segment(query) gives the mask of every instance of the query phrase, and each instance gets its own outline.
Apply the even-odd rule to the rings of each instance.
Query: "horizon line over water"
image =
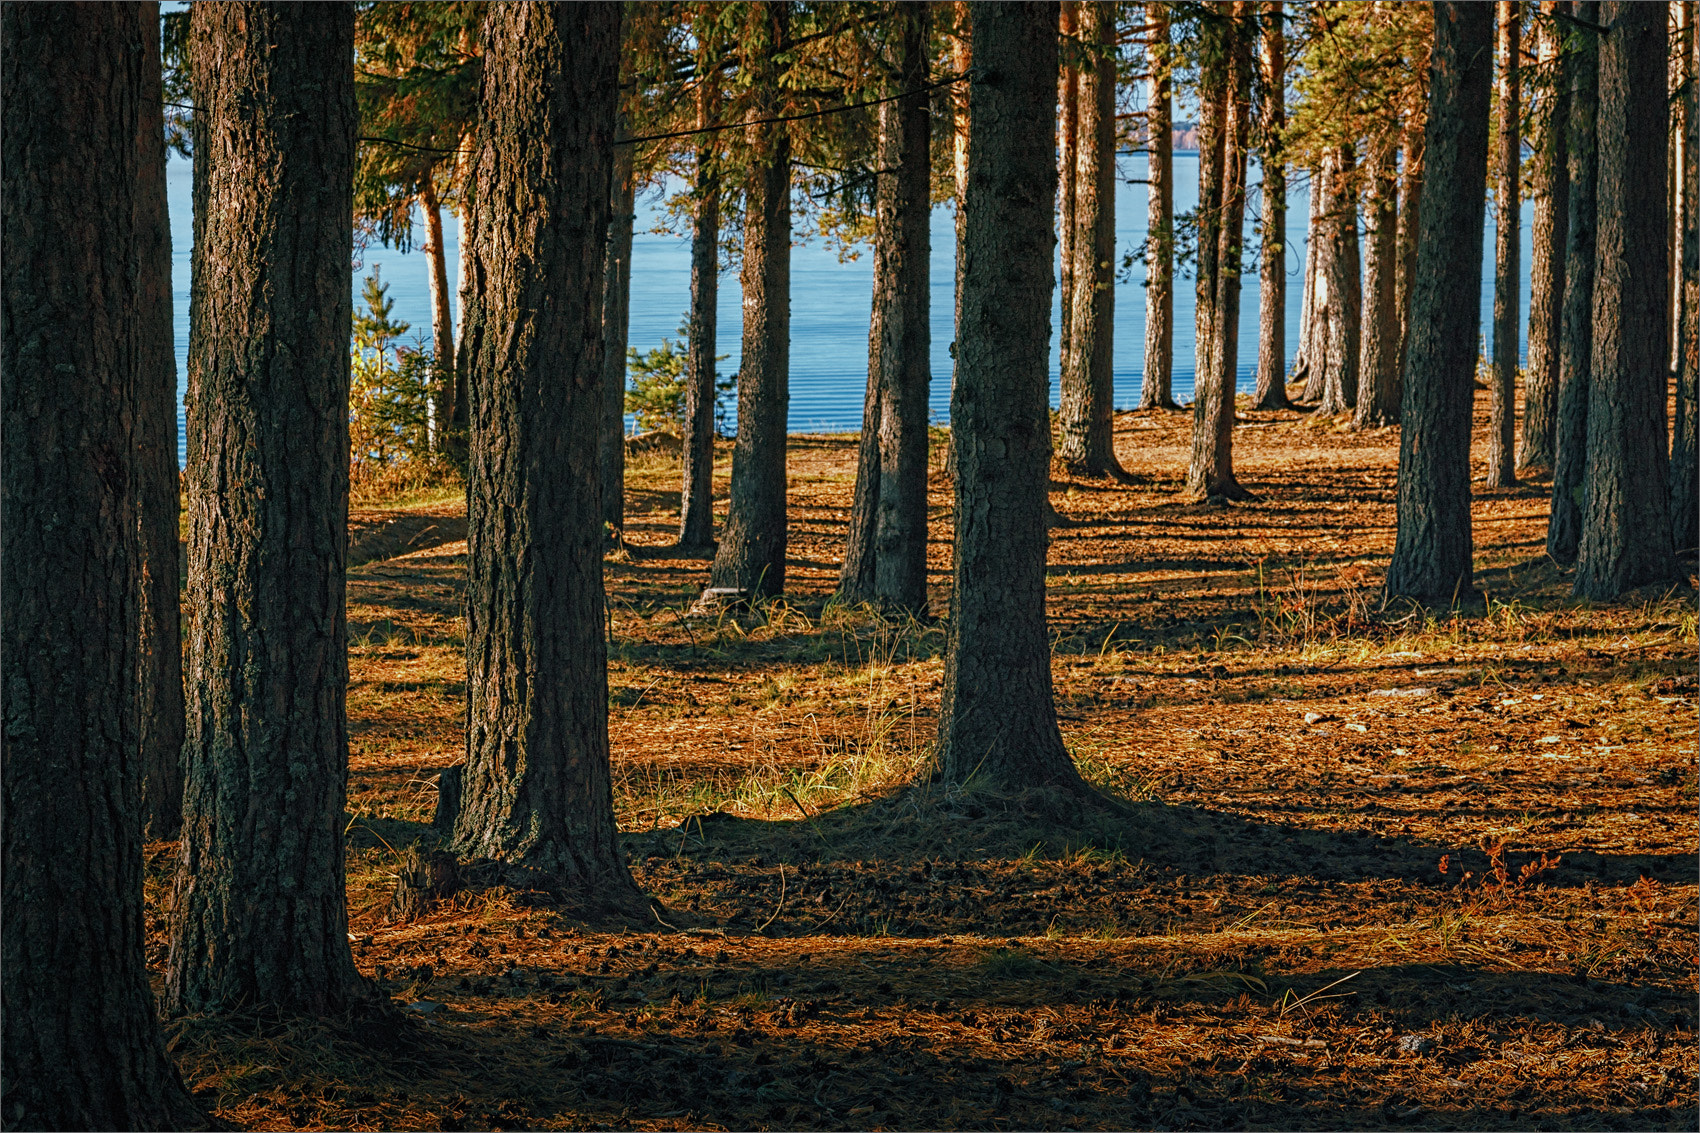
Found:
[[[867,342],[872,286],[872,253],[865,244],[858,259],[842,263],[823,237],[814,236],[794,244],[792,259],[789,433],[852,432],[860,429],[867,370]],[[651,232],[665,215],[663,190],[653,189],[638,196],[628,344],[642,353],[676,338],[689,309],[689,236]],[[931,416],[940,424],[948,421],[954,305],[954,209],[940,204],[930,218]],[[168,161],[168,194],[173,246],[174,331],[178,388],[178,451],[180,467],[186,456],[183,400],[186,391],[192,227],[190,162],[173,154]],[[412,325],[409,334],[429,338],[430,314],[426,256],[375,245],[358,254],[350,278],[357,305],[363,277],[380,268],[394,304],[392,318]],[[1143,259],[1115,286],[1114,353],[1114,407],[1121,411],[1137,405],[1143,373],[1145,306]],[[1297,349],[1308,216],[1308,181],[1294,177],[1288,195],[1285,314],[1287,366]],[[1143,154],[1122,160],[1116,196],[1116,263],[1146,238],[1146,192]],[[1174,287],[1173,394],[1181,403],[1191,399],[1195,373],[1194,286],[1190,276],[1178,276]],[[1258,271],[1248,266],[1242,281],[1237,391],[1250,393],[1255,385],[1259,296]],[[727,355],[722,372],[735,373],[740,361],[741,292],[736,271],[721,272],[716,353]],[[1197,152],[1175,153],[1175,212],[1183,213],[1197,204]],[[444,240],[456,333],[458,338],[458,220],[445,213]],[[1482,335],[1491,333],[1493,239],[1491,212],[1485,221]],[[1058,405],[1059,385],[1056,329],[1061,295],[1054,295],[1048,351],[1052,408]],[[1255,254],[1256,191],[1248,201],[1245,247]],[[1521,262],[1522,313],[1529,309],[1529,255]],[[1526,355],[1526,318],[1519,317],[1520,357]],[[1523,202],[1523,227],[1531,225],[1532,204]]]

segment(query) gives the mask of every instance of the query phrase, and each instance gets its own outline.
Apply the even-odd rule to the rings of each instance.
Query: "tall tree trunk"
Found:
[[[954,575],[938,746],[938,775],[947,782],[986,784],[1006,789],[1049,785],[1084,790],[1060,735],[1054,706],[1045,611],[1046,510],[1050,455],[1047,363],[1054,238],[1057,9],[1054,3],[976,3],[972,7],[974,63],[1001,81],[972,84],[971,135],[957,381],[951,402],[956,447]]]
[[[1060,0],[1060,23],[1059,136],[1058,140],[1059,174],[1058,230],[1059,234],[1058,283],[1060,314],[1057,332],[1063,404],[1068,402],[1068,386],[1075,371],[1070,356],[1070,336],[1073,324],[1073,307],[1076,295],[1075,259],[1078,146],[1080,138],[1080,63],[1086,52],[1079,32],[1077,16],[1082,3],[1090,4],[1095,0]]]
[[[138,404],[140,647],[142,823],[148,838],[175,838],[180,830],[183,785],[182,750],[185,729],[180,592],[182,578],[179,549],[181,503],[177,443],[177,376],[175,362],[171,267],[172,255],[167,195],[161,73],[152,65],[145,72],[138,133],[137,230],[142,308],[135,323],[146,356]],[[152,59],[159,55],[156,19],[146,39]]]
[[[616,115],[620,9],[617,4],[542,5],[494,4],[484,24],[483,121],[473,173],[480,207],[472,236],[481,295],[466,324],[473,397],[467,588],[467,762],[454,837],[458,852],[511,863],[593,907],[629,907],[639,897],[618,848],[610,779],[597,439],[602,414],[603,284]],[[553,302],[539,307],[531,297],[544,292]]]
[[[1355,406],[1359,381],[1362,326],[1362,291],[1358,234],[1358,206],[1355,185],[1355,155],[1352,146],[1341,146],[1334,160],[1327,206],[1327,228],[1329,247],[1325,255],[1326,266],[1327,353],[1317,414],[1327,416],[1343,413]]]
[[[738,429],[733,455],[729,515],[710,574],[713,587],[739,590],[752,597],[777,595],[784,591],[787,533],[786,429],[788,406],[791,217],[789,132],[783,125],[767,122],[776,112],[776,86],[770,78],[757,86],[760,92],[744,137],[754,163],[746,191],[744,259],[741,279],[743,295],[742,361],[738,384]],[[788,0],[765,0],[758,10],[760,25],[753,38],[768,53],[763,66],[772,71],[790,38]]]
[[[255,1007],[316,1013],[339,1011],[371,994],[353,964],[347,937],[344,840],[347,765],[345,604],[352,187],[356,125],[351,7],[244,2],[194,7],[191,18],[196,194],[189,370],[189,694],[183,836],[166,981],[166,1001],[172,1013]]]
[[[1335,213],[1341,175],[1337,167],[1338,150],[1326,152],[1311,186],[1316,199],[1312,230],[1315,254],[1313,282],[1309,316],[1309,342],[1301,401],[1318,406],[1324,401],[1330,371],[1333,336],[1331,324],[1337,302],[1333,301],[1335,262],[1339,257],[1339,233]]]
[[[1473,590],[1469,452],[1477,343],[1493,54],[1493,8],[1476,2],[1436,3],[1425,149],[1425,187],[1421,204],[1418,263],[1413,287],[1411,329],[1404,382],[1395,550],[1386,577],[1387,595],[1446,601]]]
[[[624,529],[625,431],[624,399],[626,390],[631,284],[631,262],[634,238],[636,177],[634,145],[620,145],[614,149],[610,222],[604,271],[602,408],[600,434],[600,469],[603,522],[617,539]],[[629,132],[623,112],[616,126],[621,135]]]
[[[1309,171],[1307,194],[1307,224],[1305,241],[1306,247],[1301,301],[1299,341],[1289,380],[1304,383],[1300,399],[1308,399],[1310,392],[1312,375],[1321,372],[1316,360],[1315,336],[1318,266],[1321,251],[1325,193],[1323,171],[1320,166]]]
[[[1418,257],[1418,234],[1424,175],[1424,127],[1420,120],[1405,123],[1403,134],[1404,155],[1398,206],[1398,270],[1395,301],[1399,320],[1399,342],[1392,402],[1396,412],[1400,412],[1403,401],[1403,381],[1409,350],[1413,296]]]
[[[1191,459],[1184,494],[1195,500],[1250,499],[1233,474],[1232,431],[1234,425],[1249,113],[1252,2],[1243,0],[1217,5],[1220,16],[1206,25],[1206,34],[1223,38],[1201,82],[1200,163],[1197,356]]]
[[[1668,9],[1665,3],[1611,1],[1601,5],[1601,24],[1610,30],[1600,42],[1598,129],[1598,226],[1593,321],[1593,359],[1587,429],[1587,488],[1574,588],[1576,595],[1603,601],[1642,585],[1681,578],[1670,540],[1666,403],[1670,336],[1669,268],[1667,263],[1665,153],[1668,142]]]
[[[1696,81],[1700,74],[1700,37],[1691,13],[1686,23],[1686,40],[1681,44],[1687,82],[1683,86],[1684,138],[1681,178],[1682,209],[1681,250],[1682,325],[1671,458],[1671,519],[1674,548],[1684,552],[1692,551],[1700,542],[1700,453],[1696,435],[1700,432],[1700,159],[1700,95]]]
[[[1123,475],[1113,447],[1113,379],[1115,131],[1116,62],[1114,5],[1108,0],[1082,0],[1078,11],[1081,39],[1091,54],[1079,71],[1079,137],[1076,151],[1072,249],[1074,294],[1065,367],[1062,373],[1060,423],[1062,459],[1072,473],[1090,476]]]
[[[1174,262],[1174,218],[1170,24],[1167,3],[1152,3],[1145,6],[1152,36],[1146,135],[1148,154],[1148,233],[1144,354],[1139,408],[1178,409],[1172,395]]]
[[[1395,288],[1398,225],[1396,178],[1398,150],[1388,141],[1373,151],[1368,171],[1370,190],[1366,205],[1370,228],[1361,320],[1362,330],[1358,396],[1352,423],[1359,430],[1398,422],[1396,373],[1399,362],[1399,335]]]
[[[426,230],[426,240],[420,250],[426,255],[428,288],[431,312],[433,357],[432,426],[433,448],[442,452],[444,428],[453,418],[455,345],[453,319],[450,304],[441,206],[432,177],[428,172],[422,183],[419,200]]]
[[[136,332],[156,319],[157,232],[163,175],[158,5],[151,4],[7,5],[0,12],[0,136],[6,178],[0,225],[5,252],[0,280],[0,428],[7,439],[0,467],[0,596],[5,628],[0,644],[3,669],[3,877],[6,930],[0,937],[5,1124],[11,1129],[186,1129],[206,1126],[165,1051],[144,958],[137,668],[142,545],[137,496],[144,481],[139,433],[161,378],[154,334]]]
[[[458,248],[457,304],[462,332],[455,345],[450,412],[442,432],[440,448],[458,469],[466,471],[470,414],[468,372],[470,361],[466,354],[464,330],[469,312],[477,297],[470,234],[475,223],[476,201],[472,199],[473,191],[468,185],[469,171],[463,169],[460,183],[462,187],[457,240]],[[457,163],[463,158],[457,153]],[[470,156],[464,160],[470,166]]]
[[[1520,291],[1520,176],[1521,154],[1520,73],[1520,0],[1498,0],[1496,7],[1498,30],[1498,148],[1495,164],[1495,206],[1497,227],[1487,480],[1490,486],[1514,486],[1515,396],[1519,366]]]
[[[1259,125],[1263,215],[1260,270],[1259,349],[1254,405],[1259,409],[1290,409],[1285,387],[1286,234],[1286,168],[1281,135],[1285,127],[1284,0],[1267,0],[1263,3],[1264,23],[1260,35],[1261,90]]]
[[[1561,314],[1560,363],[1552,490],[1546,551],[1557,563],[1573,564],[1579,547],[1586,474],[1588,408],[1590,400],[1597,216],[1599,36],[1590,33],[1576,36],[1562,58],[1562,79],[1570,93],[1566,132],[1568,195],[1563,305]],[[1598,26],[1599,0],[1575,0],[1576,20]]]
[[[1560,364],[1560,326],[1565,280],[1566,225],[1568,213],[1568,175],[1565,137],[1568,114],[1568,89],[1562,81],[1555,81],[1541,96],[1531,244],[1531,300],[1529,316],[1528,361],[1524,384],[1524,412],[1518,468],[1523,475],[1538,476],[1551,472],[1555,451],[1555,416]],[[1560,57],[1567,32],[1555,17],[1570,14],[1570,0],[1541,0],[1542,20],[1537,57],[1544,70],[1561,70]]]
[[[696,158],[695,212],[693,219],[691,254],[691,299],[685,397],[680,532],[679,545],[690,548],[708,548],[714,541],[712,488],[715,430],[716,372],[720,187],[717,146],[713,134],[700,134]],[[700,129],[714,125],[713,114],[720,100],[712,76],[698,85],[697,121]],[[699,44],[699,66],[707,66],[709,46]]]
[[[926,6],[893,6],[904,30],[892,86],[915,94],[880,106],[878,168],[893,171],[881,175],[876,190],[873,306],[870,323],[869,378],[850,527],[839,592],[848,602],[879,601],[889,608],[925,613],[927,410],[930,335],[929,320],[930,199],[929,114],[926,97],[928,13]]]
[[[1678,0],[1669,6],[1670,31],[1672,39],[1672,55],[1677,65],[1669,70],[1669,116],[1670,142],[1667,148],[1667,199],[1669,203],[1669,227],[1667,260],[1671,270],[1669,289],[1671,311],[1669,323],[1672,333],[1670,369],[1674,376],[1681,368],[1683,315],[1682,260],[1682,234],[1686,223],[1682,184],[1683,171],[1688,161],[1686,109],[1687,57],[1686,45],[1689,35],[1691,0]]]

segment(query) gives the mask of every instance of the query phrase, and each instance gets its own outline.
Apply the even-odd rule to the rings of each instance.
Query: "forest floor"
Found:
[[[1381,606],[1377,588],[1393,545],[1397,430],[1353,434],[1293,412],[1244,412],[1234,457],[1254,501],[1224,509],[1179,503],[1190,414],[1118,414],[1117,445],[1131,482],[1057,480],[1049,597],[1057,702],[1065,738],[1087,779],[1128,804],[1129,817],[1089,816],[1044,795],[1005,798],[920,785],[940,708],[943,628],[829,606],[854,474],[853,437],[793,437],[788,597],[742,617],[687,618],[708,563],[675,555],[677,471],[655,456],[629,470],[626,548],[608,559],[611,727],[617,811],[633,875],[662,904],[650,923],[586,924],[538,893],[471,886],[407,924],[386,920],[401,852],[434,844],[435,774],[462,757],[464,511],[455,501],[356,515],[351,617],[349,897],[356,961],[402,1008],[399,1023],[181,1019],[167,1025],[185,1080],[225,1121],[251,1128],[1695,1129],[1697,1122],[1696,614],[1692,590],[1588,606],[1544,555],[1546,483],[1475,494],[1478,598],[1458,611]],[[948,605],[949,485],[935,467],[931,556],[934,612]],[[173,846],[149,846],[150,929],[157,963]]]

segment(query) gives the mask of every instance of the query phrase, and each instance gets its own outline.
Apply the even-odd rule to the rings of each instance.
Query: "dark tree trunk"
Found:
[[[1535,176],[1535,193],[1531,243],[1531,303],[1529,315],[1528,360],[1524,384],[1524,411],[1518,468],[1523,475],[1538,476],[1549,473],[1554,463],[1556,402],[1560,367],[1560,327],[1565,281],[1565,255],[1569,184],[1565,138],[1568,115],[1568,88],[1560,78],[1542,96]],[[1542,0],[1546,20],[1540,30],[1539,59],[1544,68],[1562,70],[1560,57],[1567,30],[1554,18],[1557,14],[1570,15],[1570,0]]]
[[[533,870],[592,906],[627,907],[639,897],[618,848],[610,780],[597,445],[602,413],[603,285],[617,95],[619,5],[494,4],[485,22],[483,114],[474,173],[478,203],[472,260],[481,295],[466,324],[474,407],[470,478],[467,602],[467,761],[454,840],[457,851]]]
[[[183,786],[182,751],[185,728],[180,597],[181,573],[179,550],[180,491],[177,442],[177,377],[175,365],[170,231],[167,198],[161,74],[152,66],[145,73],[138,134],[137,229],[142,308],[135,323],[146,361],[138,397],[138,440],[140,571],[140,661],[142,801],[142,826],[148,838],[175,838],[180,830]],[[157,57],[157,31],[149,36],[150,49]]]
[[[1491,486],[1514,486],[1515,396],[1519,366],[1520,295],[1520,205],[1521,122],[1520,105],[1520,0],[1500,0],[1495,4],[1498,27],[1498,148],[1495,158],[1495,206],[1497,226],[1492,359],[1490,382],[1490,419],[1486,482]]]
[[[1058,214],[1059,251],[1058,264],[1059,323],[1057,329],[1059,344],[1059,369],[1065,405],[1073,368],[1070,357],[1070,338],[1073,322],[1076,223],[1075,216],[1080,115],[1080,60],[1085,55],[1079,35],[1077,16],[1082,0],[1062,0],[1059,7],[1061,63],[1059,85],[1059,191]]]
[[[353,79],[353,11],[346,5],[235,3],[192,8],[196,199],[189,369],[189,694],[183,843],[165,993],[174,1014],[254,1006],[318,1013],[340,1010],[367,994],[348,948],[343,839],[347,767],[345,602],[352,185],[356,119]]]
[[[1173,226],[1173,166],[1170,26],[1167,3],[1147,3],[1147,17],[1152,26],[1152,36],[1146,142],[1148,150],[1148,232],[1145,339],[1140,408],[1178,409],[1172,394],[1174,253]]]
[[[1395,287],[1398,227],[1396,177],[1398,150],[1386,143],[1373,156],[1369,173],[1370,191],[1366,204],[1370,230],[1361,319],[1362,331],[1358,394],[1353,421],[1354,427],[1360,429],[1397,423],[1398,417],[1396,372],[1399,362],[1399,334]]]
[[[1587,430],[1587,489],[1574,589],[1577,596],[1605,600],[1642,585],[1681,578],[1670,540],[1666,406],[1670,334],[1670,281],[1666,235],[1668,207],[1665,167],[1668,138],[1668,6],[1664,3],[1627,3],[1615,0],[1601,5],[1601,24],[1610,30],[1600,42],[1598,128],[1598,224],[1593,322],[1593,358]]]
[[[1074,169],[1072,271],[1074,291],[1061,386],[1060,432],[1062,461],[1072,473],[1089,476],[1123,475],[1113,447],[1113,379],[1115,132],[1115,95],[1116,89],[1114,5],[1107,0],[1084,0],[1079,7],[1080,36],[1090,52],[1079,71],[1079,135]]]
[[[426,240],[420,250],[426,255],[428,287],[432,321],[433,373],[433,443],[436,450],[443,451],[443,430],[452,421],[454,410],[454,372],[455,349],[452,314],[450,306],[441,206],[432,177],[427,173],[418,197],[426,229]]]
[[[712,134],[702,135],[696,155],[695,213],[693,220],[691,252],[691,298],[684,420],[680,546],[707,549],[714,540],[712,485],[715,431],[715,375],[717,336],[720,186],[717,149]],[[702,129],[714,124],[713,113],[720,101],[712,78],[698,85],[698,126]],[[698,61],[706,57],[706,45]]]
[[[850,530],[839,592],[848,602],[877,601],[892,609],[925,613],[926,482],[930,328],[929,323],[930,198],[929,113],[926,97],[928,10],[925,6],[896,6],[895,13],[903,22],[901,50],[893,61],[895,89],[918,93],[880,106],[878,168],[895,171],[881,176],[876,191],[873,306],[870,319],[869,378]]]
[[[1304,385],[1299,398],[1302,402],[1316,406],[1324,400],[1330,362],[1331,333],[1330,328],[1333,264],[1337,256],[1336,228],[1333,213],[1339,175],[1334,155],[1325,155],[1312,180],[1313,205],[1311,230],[1312,254],[1312,285],[1307,322],[1308,340],[1303,361]]]
[[[1425,148],[1425,189],[1421,204],[1418,263],[1413,288],[1410,339],[1404,378],[1396,544],[1385,582],[1388,595],[1443,601],[1473,590],[1469,452],[1477,343],[1493,53],[1493,8],[1485,3],[1436,3]]]
[[[0,281],[0,427],[6,436],[0,487],[0,663],[4,668],[3,886],[6,929],[0,938],[5,1126],[10,1129],[186,1129],[206,1126],[167,1056],[150,992],[143,941],[140,726],[136,688],[143,551],[137,497],[147,478],[141,433],[162,376],[152,324],[157,317],[157,230],[163,177],[158,8],[153,4],[9,5],[0,10],[0,105],[5,181],[0,227],[5,253]]]
[[[1586,474],[1588,408],[1590,399],[1597,212],[1596,194],[1598,165],[1597,139],[1599,38],[1595,33],[1573,36],[1561,69],[1569,94],[1566,136],[1568,195],[1564,284],[1559,357],[1560,369],[1551,503],[1546,551],[1557,563],[1573,564],[1579,547]],[[1576,0],[1576,20],[1597,26],[1599,13],[1598,0]]]
[[[631,267],[635,218],[635,145],[621,145],[614,149],[610,224],[604,270],[602,412],[600,435],[600,474],[602,490],[602,521],[617,539],[624,528],[624,503],[625,431],[624,414],[630,305]],[[628,132],[623,114],[616,127],[621,134]]]
[[[1285,127],[1284,98],[1284,0],[1268,0],[1262,5],[1265,19],[1260,38],[1262,73],[1262,90],[1259,127],[1262,186],[1262,236],[1260,269],[1259,350],[1254,405],[1262,410],[1291,408],[1285,389],[1286,227],[1287,196],[1282,134]]]
[[[1403,381],[1409,349],[1413,295],[1418,256],[1417,242],[1424,175],[1424,130],[1419,122],[1410,122],[1404,128],[1404,165],[1400,185],[1400,199],[1398,205],[1398,271],[1395,300],[1399,322],[1399,340],[1393,398],[1394,412],[1400,412],[1403,400]]]
[[[1357,193],[1353,185],[1356,157],[1351,146],[1341,146],[1333,165],[1326,208],[1328,249],[1325,255],[1326,270],[1327,351],[1322,373],[1320,400],[1316,412],[1323,417],[1343,413],[1354,407],[1357,401],[1362,328],[1362,286],[1360,276]]]
[[[1191,460],[1184,494],[1195,500],[1248,499],[1251,495],[1235,480],[1232,458],[1232,432],[1235,414],[1243,223],[1245,201],[1251,57],[1250,1],[1218,4],[1219,18],[1206,25],[1205,35],[1222,37],[1201,82],[1200,175],[1197,274],[1197,356]]]
[[[791,241],[790,142],[787,128],[764,121],[775,116],[775,86],[769,82],[759,85],[758,104],[746,129],[746,142],[754,163],[746,193],[744,260],[741,278],[744,313],[741,366],[738,384],[738,429],[734,450],[728,519],[711,571],[712,585],[758,597],[778,595],[784,591],[786,556],[786,439],[790,313],[790,245]],[[777,54],[789,40],[789,11],[786,0],[763,0],[757,37],[767,55],[765,67],[775,67]]]
[[[1700,38],[1690,17],[1683,49],[1687,80],[1683,88],[1685,145],[1681,173],[1682,212],[1681,251],[1682,324],[1671,459],[1671,519],[1674,548],[1685,553],[1700,544],[1700,445],[1696,445],[1700,422],[1700,319],[1700,160],[1700,93],[1696,89],[1696,76],[1700,76]]]
[[[973,83],[960,328],[958,376],[951,401],[956,451],[956,539],[937,772],[947,782],[1012,789],[1048,785],[1084,789],[1061,738],[1054,707],[1045,611],[1046,510],[1050,455],[1047,363],[1054,238],[1057,5],[1053,3],[976,3],[972,5],[974,65],[997,80]]]

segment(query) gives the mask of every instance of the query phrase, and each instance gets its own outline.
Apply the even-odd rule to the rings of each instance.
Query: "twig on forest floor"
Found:
[[[786,885],[786,867],[781,864],[780,869],[781,881],[779,899],[774,912],[755,930],[759,934],[764,932],[767,928],[776,919],[783,907],[785,901]]]

